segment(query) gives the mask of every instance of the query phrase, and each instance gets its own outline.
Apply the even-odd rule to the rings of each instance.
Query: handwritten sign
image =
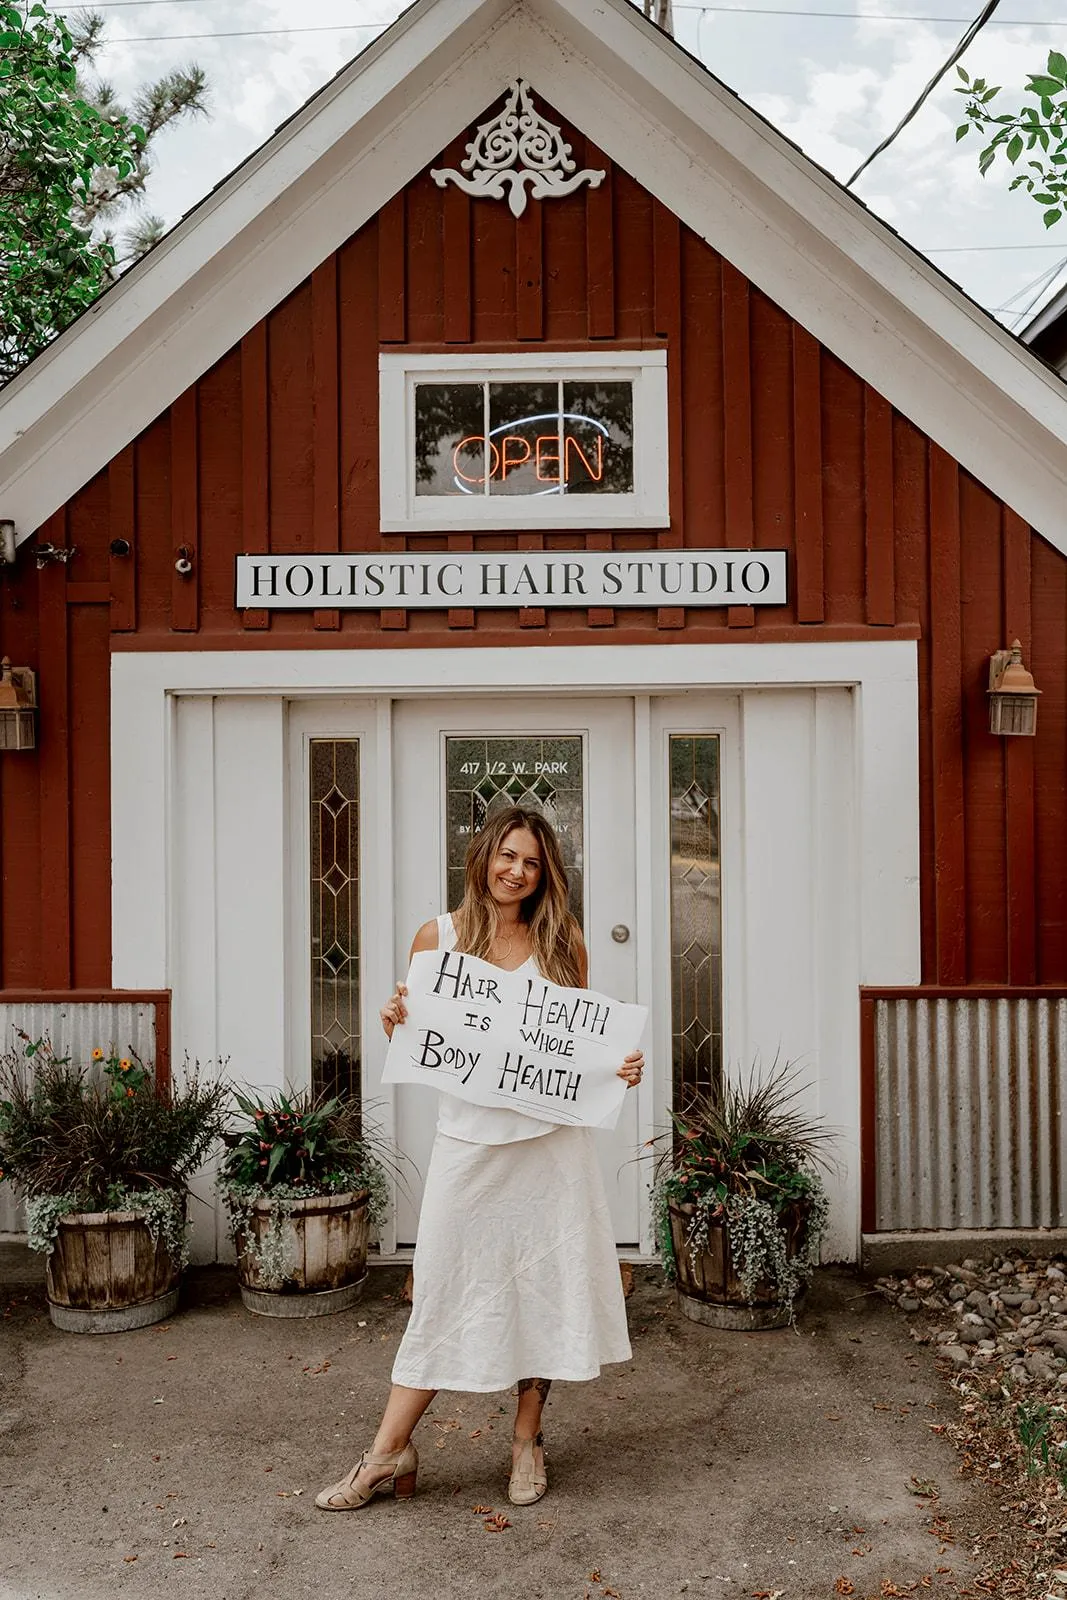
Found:
[[[475,957],[449,949],[415,953],[407,979],[407,1021],[394,1029],[382,1081],[421,1083],[482,1106],[511,1108],[538,1119],[555,1123],[614,1128],[627,1087],[617,1074],[626,1054],[637,1048],[647,1014],[644,1007],[621,1003],[597,992],[553,986],[527,968],[510,973]]]

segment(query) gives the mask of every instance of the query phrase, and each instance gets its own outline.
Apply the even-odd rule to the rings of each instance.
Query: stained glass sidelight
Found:
[[[671,1009],[674,1106],[681,1110],[694,1092],[717,1088],[722,1074],[722,944],[720,846],[719,740],[717,736],[672,735],[669,740],[670,842]]]
[[[359,811],[359,742],[351,739],[314,739],[310,745],[311,933],[311,1085],[313,1092],[359,1096],[360,1088]]]
[[[581,736],[522,735],[446,738],[447,853],[448,907],[454,910],[462,901],[464,860],[470,839],[498,809],[514,804],[541,811],[559,835],[569,882],[571,911],[582,924],[584,862],[583,753]]]

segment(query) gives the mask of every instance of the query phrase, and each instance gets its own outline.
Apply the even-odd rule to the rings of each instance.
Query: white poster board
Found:
[[[394,1029],[382,1081],[420,1083],[482,1106],[507,1107],[542,1121],[614,1129],[626,1092],[626,1082],[617,1075],[626,1055],[636,1049],[646,1022],[646,1008],[620,1002],[594,991],[564,988],[545,981],[528,968],[510,973],[468,954],[442,949],[415,953],[407,978],[407,1021]]]

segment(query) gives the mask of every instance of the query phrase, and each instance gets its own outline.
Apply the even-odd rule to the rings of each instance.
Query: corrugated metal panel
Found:
[[[1024,998],[879,999],[875,1006],[875,1060],[877,1157],[876,1226],[879,1230],[953,1228],[1053,1227],[1067,1225],[1067,1119],[1062,1110],[1067,1078],[1067,999]]]
[[[149,1002],[124,1002],[78,1003],[0,1004],[0,1047],[23,1049],[23,1043],[13,1031],[19,1027],[33,1039],[47,1035],[58,1055],[88,1062],[93,1047],[136,1052],[145,1062],[153,1062],[155,1053],[155,1006]],[[20,1199],[9,1182],[0,1185],[0,1234],[25,1231],[24,1211]]]

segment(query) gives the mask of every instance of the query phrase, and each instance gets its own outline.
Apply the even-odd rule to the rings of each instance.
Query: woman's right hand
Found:
[[[381,1022],[387,1038],[391,1040],[395,1026],[406,1021],[407,1012],[403,997],[409,992],[404,984],[398,983],[393,995],[379,1013]]]

